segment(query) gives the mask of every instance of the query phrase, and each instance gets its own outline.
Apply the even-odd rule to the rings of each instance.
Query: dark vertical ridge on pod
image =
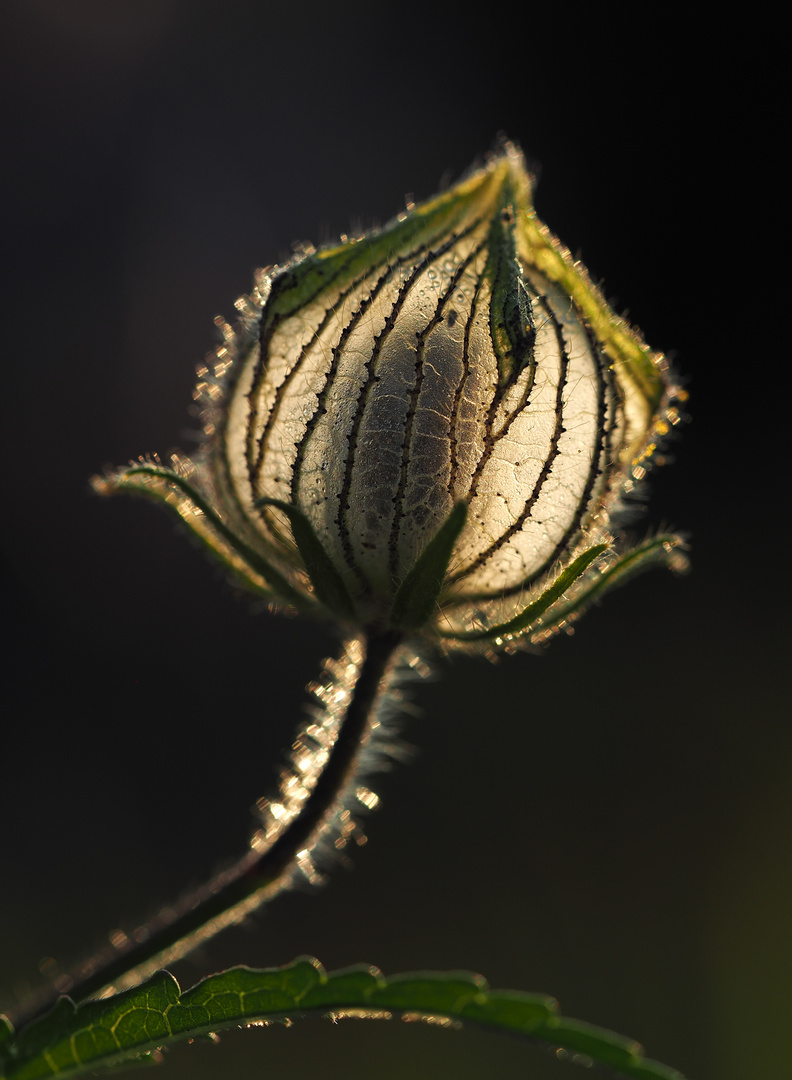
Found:
[[[554,318],[553,322],[559,347],[560,361],[555,411],[556,421],[553,433],[550,440],[550,448],[533,490],[525,503],[522,511],[501,536],[482,552],[455,577],[451,581],[461,576],[466,576],[482,565],[506,544],[523,526],[530,516],[537,501],[540,496],[542,487],[549,476],[559,452],[559,442],[564,430],[563,423],[564,416],[563,399],[570,359],[558,320]]]
[[[452,412],[451,439],[451,468],[449,485],[452,495],[455,495],[459,468],[459,461],[457,428],[462,397],[470,376],[470,334],[474,319],[483,275],[483,268],[477,278],[470,306],[470,314],[466,321],[463,335],[462,368],[462,375],[455,394]]]
[[[324,318],[302,349],[300,354],[279,388],[258,443],[258,450],[253,467],[259,474],[265,451],[266,438],[273,424],[281,393],[297,374],[298,369],[339,305],[368,279],[374,277],[377,271],[387,264],[389,269],[409,262],[429,247],[435,238],[431,238],[416,248],[411,249],[392,263],[384,256],[370,266],[361,274],[328,305]],[[331,284],[334,278],[330,276],[318,290],[313,293],[307,303],[313,303]],[[294,309],[275,318],[277,323],[290,316],[298,309]],[[248,427],[247,446],[251,441],[251,425],[253,413],[251,409]],[[351,259],[344,263],[336,277],[347,267]],[[277,327],[275,324],[269,336],[270,343]],[[251,472],[251,485],[255,486],[253,482]]]
[[[478,485],[485,469],[499,441],[508,434],[512,423],[529,404],[529,400],[535,384],[537,365],[536,354],[532,354],[528,379],[519,401],[505,419],[502,428],[497,434],[493,434],[496,416],[506,395],[511,388],[511,383],[497,385],[484,422],[483,447],[471,480],[468,498],[471,503],[478,493]],[[539,296],[535,293],[535,299],[540,300]]]
[[[593,454],[585,489],[579,501],[578,510],[569,525],[551,553],[536,570],[517,584],[501,591],[500,596],[505,598],[529,588],[552,568],[562,554],[572,543],[572,539],[580,529],[584,518],[589,511],[594,486],[598,477],[602,472],[603,463],[615,425],[606,423],[606,415],[609,407],[608,391],[614,392],[613,380],[602,350],[589,325],[581,318],[580,324],[584,329],[588,338],[592,356],[595,360],[600,377],[598,381],[598,397],[597,430],[600,434],[598,452]]]
[[[343,328],[337,344],[333,347],[331,363],[327,371],[325,383],[317,398],[316,405],[312,414],[307,420],[305,432],[298,446],[290,482],[290,498],[293,503],[300,484],[302,469],[310,439],[321,417],[326,411],[325,403],[332,388],[334,378],[341,362],[344,345],[362,318],[379,296],[386,284],[392,280],[399,268],[399,263],[389,265],[369,293],[362,300],[357,310],[349,321]]]
[[[307,304],[313,303],[342,273],[357,254],[351,247],[348,256],[331,274],[321,274],[317,255],[306,257],[317,263],[317,274],[320,280],[312,293],[280,311],[276,309],[278,302],[290,288],[295,288],[297,274],[306,270],[306,260],[301,260],[293,266],[288,266],[273,282],[270,294],[262,313],[262,320],[259,337],[259,356],[251,378],[251,385],[247,395],[249,406],[247,431],[245,440],[251,486],[255,486],[252,474],[255,458],[251,451],[251,430],[256,413],[255,400],[260,392],[261,383],[266,375],[271,341],[279,325]]]
[[[404,500],[409,477],[409,469],[413,427],[423,382],[424,370],[424,358],[427,338],[434,328],[443,321],[445,307],[453,296],[460,279],[468,268],[484,247],[483,241],[469,253],[456,269],[447,289],[438,299],[435,310],[425,328],[417,333],[417,342],[415,366],[416,371],[415,382],[409,396],[402,450],[402,461],[400,477],[394,500],[396,512],[393,519],[388,547],[390,576],[395,589],[398,585],[398,544],[399,534],[404,516]],[[449,441],[454,418],[452,413],[449,417]],[[447,494],[451,495],[450,484]]]
[[[243,440],[245,465],[251,490],[256,491],[253,460],[250,447],[252,427],[256,413],[253,403],[269,359],[269,343],[278,325],[302,306],[305,300],[282,312],[274,312],[273,307],[279,297],[293,285],[296,270],[304,266],[305,260],[300,260],[295,266],[287,267],[272,280],[270,291],[260,311],[258,340],[259,354],[254,370],[250,389],[246,395],[248,402],[248,413]],[[249,508],[243,505],[239,497],[228,455],[229,450],[225,421],[215,437],[218,442],[223,472],[223,487],[240,522],[244,524],[248,521]],[[238,356],[231,370],[233,376],[225,391],[225,400],[229,405],[235,396],[238,382],[247,365]],[[312,302],[327,286],[327,280],[322,280],[307,302]],[[341,266],[336,273],[344,272]],[[307,256],[313,260],[317,256]]]
[[[286,268],[273,283],[271,291],[263,310],[259,340],[259,355],[251,380],[251,387],[247,394],[249,405],[245,444],[250,486],[255,491],[255,472],[260,471],[262,455],[261,444],[257,453],[252,453],[252,429],[258,414],[254,405],[269,364],[271,342],[280,324],[302,308],[312,303],[355,263],[369,244],[350,245],[345,255],[336,254],[333,259],[339,262],[330,274],[330,264],[322,261],[321,256],[314,254]],[[289,290],[298,288],[296,282],[301,274],[306,273],[306,261],[313,265],[313,271],[319,280],[314,290],[282,310],[275,310],[278,303]],[[398,225],[400,245],[406,245],[426,226],[418,216]],[[446,231],[439,225],[430,238],[402,257],[399,261],[410,260],[415,252],[424,249]],[[358,277],[362,282],[388,261],[387,255],[383,255],[379,260],[367,265],[365,273]],[[372,242],[376,242],[383,234],[376,234]],[[337,304],[337,300],[328,306],[331,310]]]
[[[287,372],[281,385],[277,388],[262,432],[257,441],[257,452],[251,464],[250,474],[251,478],[255,475],[256,486],[259,480],[265,454],[267,440],[275,423],[286,393],[294,379],[300,372],[304,361],[308,358],[309,353],[333,317],[337,306],[342,303],[353,293],[362,286],[379,266],[361,275],[346,289],[342,291],[336,299],[334,304],[328,307],[323,318],[302,349],[294,364]],[[249,424],[247,443],[251,442]]]
[[[352,482],[352,471],[360,429],[365,413],[373,383],[376,379],[375,368],[385,341],[394,328],[399,314],[411,290],[419,276],[435,261],[443,256],[457,243],[473,232],[481,225],[481,219],[477,219],[459,233],[454,235],[437,249],[430,250],[413,269],[402,285],[381,332],[375,336],[372,354],[366,365],[368,377],[361,387],[356,411],[350,428],[344,478],[339,499],[338,515],[336,521],[345,561],[361,577],[361,572],[357,564],[352,547],[348,522],[349,498]]]
[[[260,382],[266,371],[270,341],[280,323],[302,308],[312,303],[361,256],[363,251],[381,239],[382,233],[375,233],[359,244],[349,244],[345,253],[340,246],[332,257],[339,262],[331,274],[322,271],[330,269],[330,264],[323,259],[321,253],[314,253],[286,266],[274,281],[262,315],[269,309],[269,321],[262,319],[260,341],[261,351],[251,382],[251,389],[248,396],[252,398],[258,391]],[[307,273],[313,272],[318,279],[315,289],[306,296],[300,296],[291,306],[279,311],[275,310],[278,303],[289,290],[298,288],[297,281]],[[414,216],[396,225],[401,246],[409,245],[414,235],[426,227],[419,216]],[[369,272],[386,262],[384,258],[368,267]],[[445,230],[441,227],[437,230],[440,235]],[[436,236],[426,242],[431,243]]]

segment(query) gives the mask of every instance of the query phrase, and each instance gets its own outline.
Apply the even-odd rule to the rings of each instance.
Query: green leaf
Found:
[[[256,506],[261,507],[271,505],[285,513],[289,520],[294,540],[300,553],[301,558],[318,598],[334,615],[342,620],[354,622],[358,621],[354,603],[340,574],[316,534],[308,518],[295,506],[277,499],[265,497],[257,500]]]
[[[405,1015],[415,1018],[470,1022],[515,1035],[520,1035],[567,1050],[572,1061],[609,1065],[622,1076],[642,1080],[684,1080],[678,1072],[643,1057],[640,1045],[603,1029],[559,1017],[554,999],[544,995],[490,990],[483,977],[466,973],[409,973],[387,979],[374,967],[363,965],[328,974],[317,961],[305,956],[282,968],[256,970],[241,966],[207,978],[182,994],[172,975],[162,970],[141,986],[102,1001],[90,1001],[78,1006],[63,997],[50,1013],[22,1031],[9,1050],[1,1080],[40,1080],[51,1076],[68,1077],[122,1063],[141,1064],[160,1047],[239,1025],[319,1014],[366,1016]]]
[[[491,640],[510,635],[518,635],[532,626],[585,572],[596,558],[607,550],[608,544],[600,544],[591,548],[576,558],[535,601],[530,604],[519,614],[507,622],[488,629],[458,633],[448,633],[441,636],[463,641],[478,641]]]
[[[446,577],[447,568],[456,542],[464,526],[467,516],[467,504],[460,502],[455,505],[447,519],[427,545],[401,584],[395,596],[391,613],[391,625],[406,630],[417,630],[424,626],[435,614],[436,605]]]

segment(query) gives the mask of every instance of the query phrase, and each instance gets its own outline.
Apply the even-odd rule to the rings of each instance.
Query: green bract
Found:
[[[259,273],[253,293],[239,300],[236,328],[218,320],[225,341],[200,371],[196,395],[204,411],[205,444],[194,461],[177,455],[169,467],[148,459],[94,482],[103,493],[130,489],[166,502],[242,583],[265,597],[359,628],[390,627],[452,644],[543,639],[576,616],[586,603],[627,573],[660,559],[683,564],[677,536],[658,536],[626,552],[614,541],[612,518],[643,476],[658,441],[678,419],[677,402],[685,396],[669,379],[666,365],[608,305],[583,268],[536,217],[522,155],[509,145],[450,190],[402,214],[384,228]]]

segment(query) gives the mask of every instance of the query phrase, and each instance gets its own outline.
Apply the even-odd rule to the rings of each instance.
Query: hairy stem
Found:
[[[17,1028],[47,1011],[60,993],[68,993],[76,1002],[134,986],[165,964],[178,960],[226,926],[234,924],[289,885],[302,859],[310,854],[329,831],[356,776],[361,754],[368,743],[379,705],[387,692],[401,638],[397,633],[371,631],[364,638],[365,655],[352,675],[353,685],[345,711],[320,772],[309,784],[299,808],[263,843],[259,832],[257,843],[231,867],[157,915],[122,944],[102,952],[57,981],[55,990],[21,1005],[12,1015]],[[353,664],[348,651],[341,663]]]

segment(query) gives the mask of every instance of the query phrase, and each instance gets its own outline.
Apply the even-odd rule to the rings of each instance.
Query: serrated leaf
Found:
[[[41,1080],[52,1076],[64,1078],[125,1063],[140,1064],[158,1048],[179,1041],[254,1022],[292,1019],[311,1014],[402,1015],[470,1022],[515,1035],[521,1035],[568,1050],[573,1061],[587,1059],[613,1068],[620,1075],[638,1080],[684,1080],[678,1072],[643,1057],[640,1045],[601,1028],[558,1016],[556,1000],[545,995],[490,990],[482,976],[466,973],[409,973],[386,978],[375,968],[366,964],[328,974],[315,959],[303,957],[282,968],[259,970],[239,966],[204,979],[182,994],[174,977],[162,970],[141,986],[101,1001],[90,1001],[78,1006],[63,997],[48,1015],[31,1024],[9,1045],[2,1080]]]

